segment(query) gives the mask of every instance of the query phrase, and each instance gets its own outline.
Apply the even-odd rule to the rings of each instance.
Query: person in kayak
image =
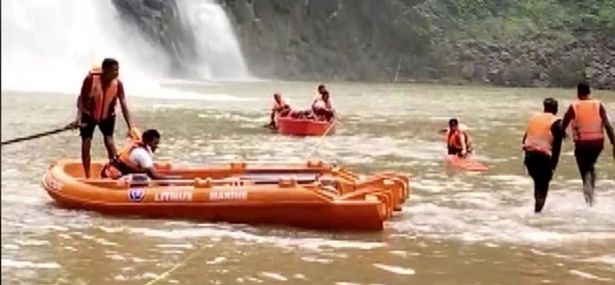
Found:
[[[561,120],[556,117],[558,110],[558,102],[552,98],[546,98],[543,102],[543,111],[532,115],[529,121],[522,143],[525,154],[524,164],[534,182],[534,196],[535,202],[534,213],[540,213],[545,205],[551,179],[557,166],[560,154],[562,141],[565,135]]]
[[[465,157],[473,152],[473,146],[470,138],[466,131],[459,127],[459,121],[455,118],[451,118],[449,121],[449,128],[445,130],[448,153],[448,155],[456,155],[460,157]]]
[[[104,166],[101,172],[101,177],[106,178],[117,179],[125,175],[143,173],[147,174],[150,178],[158,180],[165,180],[179,178],[174,176],[165,176],[156,171],[154,164],[153,154],[157,149],[161,137],[159,132],[154,129],[148,129],[141,136],[141,141],[137,137],[126,145],[120,152],[117,158],[112,160]]]
[[[274,96],[274,100],[273,104],[270,118],[270,122],[267,127],[274,128],[276,127],[275,118],[276,114],[279,114],[279,116],[285,116],[289,114],[291,110],[291,108],[289,104],[287,104],[285,100],[283,100],[280,93],[274,93],[273,98]]]
[[[335,111],[331,100],[328,91],[324,90],[321,98],[314,101],[312,105],[312,111],[317,118],[321,118],[328,121],[335,117]]]
[[[596,179],[596,175],[594,166],[604,146],[604,133],[605,129],[613,149],[613,157],[615,160],[615,135],[604,105],[601,101],[591,98],[591,91],[589,85],[584,83],[577,84],[577,94],[578,100],[572,103],[565,114],[563,120],[563,129],[565,130],[571,123],[575,148],[574,153],[581,178],[583,182],[583,190],[586,203],[592,206],[594,201],[594,190]]]
[[[90,159],[91,143],[94,131],[97,125],[103,135],[105,147],[110,160],[114,158],[117,152],[114,143],[113,138],[116,114],[115,109],[117,101],[119,101],[124,119],[130,132],[132,125],[122,82],[118,79],[119,71],[119,64],[117,60],[111,58],[107,58],[103,60],[101,68],[93,67],[83,81],[80,94],[77,100],[77,118],[69,126],[76,128],[80,127],[81,145],[81,155],[84,172],[86,178],[90,178]]]

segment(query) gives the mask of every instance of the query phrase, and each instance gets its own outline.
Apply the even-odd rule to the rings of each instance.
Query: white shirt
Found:
[[[136,148],[135,148],[130,152],[129,159],[131,162],[143,168],[148,168],[153,167],[154,163],[153,162],[153,155],[149,151],[144,148],[140,147]]]

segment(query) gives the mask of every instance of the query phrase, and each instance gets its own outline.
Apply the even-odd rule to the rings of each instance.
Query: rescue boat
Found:
[[[283,117],[277,117],[276,119],[277,129],[278,133],[286,135],[303,136],[321,136],[326,134],[329,135],[335,133],[336,124],[336,120],[334,119],[327,121],[303,118],[293,118],[289,116]]]
[[[384,221],[392,217],[394,212],[399,211],[409,195],[408,178],[395,173],[383,172],[368,176],[356,174],[348,169],[312,160],[302,164],[270,164],[260,165],[243,162],[233,162],[227,165],[216,165],[205,167],[176,167],[167,162],[156,164],[157,170],[168,175],[175,175],[182,178],[163,181],[151,180],[144,175],[124,177],[118,180],[103,179],[98,176],[85,179],[80,160],[59,160],[51,164],[42,178],[42,186],[60,207],[95,211],[113,215],[133,215],[146,217],[191,219],[204,221],[252,224],[276,224],[315,229],[371,231],[382,230]],[[103,162],[93,162],[91,174],[99,173]]]

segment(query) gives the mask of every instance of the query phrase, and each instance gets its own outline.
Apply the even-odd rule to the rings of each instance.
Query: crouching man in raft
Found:
[[[120,152],[117,158],[106,164],[102,170],[101,177],[105,178],[118,179],[124,175],[144,173],[148,175],[151,179],[162,180],[177,179],[177,176],[166,176],[157,172],[154,164],[153,155],[157,148],[161,137],[159,132],[153,128],[144,132],[140,141],[137,134],[131,133],[133,140],[128,143]]]

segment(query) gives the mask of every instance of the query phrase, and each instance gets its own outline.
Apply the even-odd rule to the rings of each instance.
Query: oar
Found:
[[[6,145],[14,143],[19,142],[30,140],[54,134],[77,128],[78,127],[76,127],[72,125],[67,125],[67,126],[40,133],[35,134],[23,137],[13,139],[1,142],[1,145]]]

